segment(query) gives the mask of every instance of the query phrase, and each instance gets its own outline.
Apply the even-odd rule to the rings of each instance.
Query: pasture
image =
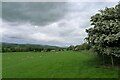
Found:
[[[116,78],[118,77],[118,73],[117,69],[113,68],[106,68],[101,66],[99,60],[98,62],[98,58],[92,52],[88,51],[74,52],[76,51],[62,51],[60,52],[15,52],[3,53],[2,56],[3,63],[2,66],[3,67],[2,72],[3,72],[2,74],[3,78]]]

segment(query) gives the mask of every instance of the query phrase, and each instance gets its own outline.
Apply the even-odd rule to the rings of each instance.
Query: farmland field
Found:
[[[118,73],[117,69],[111,68],[109,68],[101,67],[99,61],[98,63],[98,58],[96,58],[96,57],[92,52],[86,51],[77,52],[73,51],[62,51],[60,52],[15,52],[3,53],[2,57],[3,59],[3,63],[2,68],[3,66],[3,72],[2,74],[3,78],[116,78],[118,77]]]

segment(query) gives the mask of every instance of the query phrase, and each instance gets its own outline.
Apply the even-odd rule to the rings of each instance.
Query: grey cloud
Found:
[[[55,2],[3,2],[2,7],[2,15],[3,13],[2,18],[5,20],[11,22],[20,22],[24,23],[28,22],[36,25],[46,25],[53,22],[58,20],[64,17],[66,10],[66,3],[62,2],[61,3]]]
[[[0,2],[0,19],[2,16],[2,2]]]
[[[103,2],[95,2],[87,3],[89,2],[79,3],[80,2],[74,3],[50,3],[46,2],[48,3],[33,3],[35,4],[27,3],[4,3],[3,6],[3,24],[1,24],[5,27],[0,27],[0,29],[3,34],[3,40],[8,42],[27,43],[33,43],[47,45],[53,45],[62,46],[75,45],[80,44],[84,42],[84,39],[87,35],[85,31],[85,29],[90,27],[90,23],[89,21],[91,16],[97,13],[99,9],[102,9],[106,7],[106,6],[110,7],[115,5],[117,3],[111,3],[107,2],[101,3]],[[29,23],[26,22],[28,21]],[[7,19],[7,23],[6,21]]]

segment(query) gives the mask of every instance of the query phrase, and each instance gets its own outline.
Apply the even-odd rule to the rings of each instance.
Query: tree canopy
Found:
[[[97,15],[92,16],[90,22],[91,20],[91,25],[95,26],[94,27],[86,30],[87,34],[88,32],[88,37],[86,38],[90,45],[93,46],[94,50],[98,52],[100,54],[113,55],[117,57],[120,57],[120,3],[117,3],[119,4],[114,7],[110,8],[107,8],[107,6],[104,10],[100,10],[99,13],[95,14]]]
[[[120,56],[120,3],[118,3],[115,7],[107,8],[107,7],[103,10],[99,10],[99,13],[98,13],[91,17],[91,24],[93,27],[86,30],[87,34],[88,32],[88,37],[86,37],[86,39],[89,44],[90,45],[91,45],[95,52],[96,52],[100,55],[99,56],[103,58],[103,62],[108,61],[110,60],[113,67],[114,63],[114,62],[118,64],[119,64]]]

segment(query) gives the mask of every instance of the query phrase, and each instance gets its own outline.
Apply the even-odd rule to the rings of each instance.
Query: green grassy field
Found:
[[[0,51],[0,79],[2,79],[2,53]]]
[[[104,68],[99,66],[99,62],[98,62],[96,57],[92,52],[86,51],[79,52],[69,51],[65,51],[61,52],[40,52],[19,52],[3,53],[2,58],[3,56],[3,63],[2,68],[3,66],[3,72],[2,74],[3,78],[117,78],[118,76],[118,72],[116,69],[110,68]]]

